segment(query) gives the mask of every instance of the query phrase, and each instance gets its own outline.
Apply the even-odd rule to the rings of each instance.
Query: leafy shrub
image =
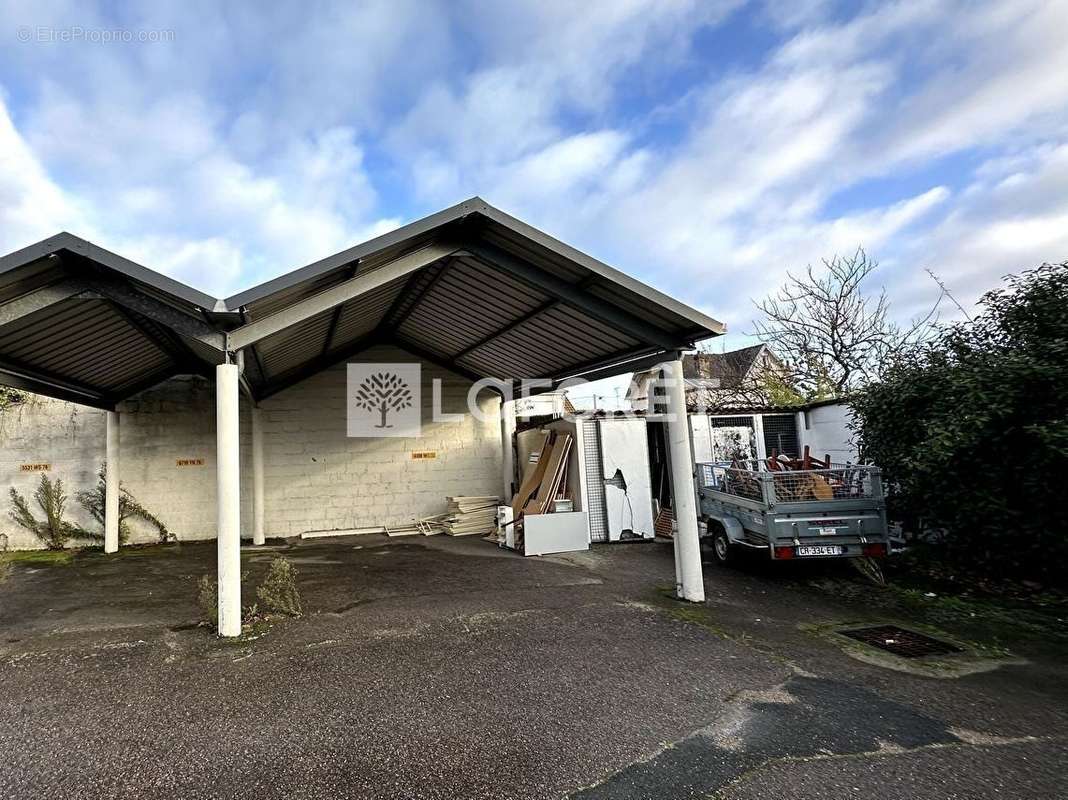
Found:
[[[853,397],[862,456],[881,467],[888,492],[888,510],[915,538],[934,543],[947,568],[980,575],[1043,582],[1061,581],[1068,561],[1068,538],[1064,534],[1063,507],[1065,454],[1068,450],[1068,291],[1068,262],[1042,267],[1008,279],[1007,287],[990,292],[981,299],[982,313],[978,318],[945,329],[937,340],[896,359],[881,380]]]
[[[197,603],[204,621],[210,623],[212,627],[218,629],[218,599],[217,582],[205,574],[199,580],[197,586]]]
[[[263,620],[271,613],[292,616],[300,616],[302,612],[299,592],[295,583],[296,571],[288,560],[279,556],[273,560],[265,580],[257,589],[257,597],[260,601],[242,609],[242,624],[246,625]],[[201,613],[201,619],[217,630],[218,626],[218,583],[210,575],[204,574],[197,583],[197,604]],[[243,573],[240,580],[244,583],[248,578],[248,573]],[[266,608],[266,614],[260,611],[260,603]]]
[[[130,537],[129,519],[140,519],[156,529],[161,545],[177,537],[169,532],[164,523],[140,504],[120,482],[119,491],[119,541],[124,544]],[[77,492],[78,501],[103,529],[105,524],[106,486],[106,477],[105,466],[101,465],[98,474],[98,482],[94,490]],[[95,540],[103,539],[103,533],[88,532],[89,536]]]
[[[264,581],[257,590],[257,598],[268,611],[293,616],[300,616],[302,612],[299,590],[296,585],[296,570],[288,560],[283,557],[277,557],[272,561],[267,575]]]
[[[10,488],[11,509],[10,517],[16,524],[34,534],[52,550],[62,550],[70,539],[84,536],[85,532],[75,525],[64,519],[65,507],[68,499],[61,479],[51,480],[43,473],[33,497],[45,515],[44,521],[38,521],[30,510],[27,500],[13,487]]]

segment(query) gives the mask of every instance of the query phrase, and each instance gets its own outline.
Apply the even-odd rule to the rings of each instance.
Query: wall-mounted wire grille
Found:
[[[600,431],[597,420],[587,420],[582,423],[583,427],[583,451],[584,455],[587,511],[589,519],[591,539],[594,543],[608,541],[608,523],[604,489]]]
[[[766,452],[770,455],[773,449],[780,454],[784,454],[792,458],[797,458],[800,454],[796,416],[795,414],[777,414],[773,415],[764,415],[763,420],[764,439]]]

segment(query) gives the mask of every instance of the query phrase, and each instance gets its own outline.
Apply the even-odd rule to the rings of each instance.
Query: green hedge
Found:
[[[1068,561],[1068,262],[1043,267],[1008,279],[1005,287],[983,296],[979,318],[947,328],[935,342],[898,358],[882,380],[853,398],[862,456],[883,468],[891,517],[904,523],[906,531],[939,543],[937,550],[948,566],[968,572],[1060,586]]]

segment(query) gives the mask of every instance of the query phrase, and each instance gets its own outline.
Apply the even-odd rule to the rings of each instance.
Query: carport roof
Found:
[[[0,384],[107,408],[170,376],[187,373],[207,374],[230,353],[244,352],[246,389],[259,400],[377,344],[391,344],[467,377],[561,379],[580,375],[595,377],[642,368],[699,340],[725,332],[722,324],[473,197],[462,203],[230,297],[219,300],[65,232],[0,258]]]

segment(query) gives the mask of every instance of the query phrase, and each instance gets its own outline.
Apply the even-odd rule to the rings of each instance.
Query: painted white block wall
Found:
[[[484,423],[466,412],[470,381],[423,362],[422,367],[422,436],[417,438],[350,439],[346,437],[346,371],[343,363],[263,401],[266,536],[290,536],[308,530],[406,524],[417,518],[443,512],[446,495],[500,495],[502,460],[500,435],[499,396],[485,391],[480,398],[486,418]],[[442,378],[442,406],[445,413],[464,413],[463,422],[432,422],[432,378]],[[412,357],[397,349],[380,347],[359,355],[358,362],[411,362]],[[435,452],[436,458],[412,459],[412,452]]]
[[[215,423],[214,388],[211,382],[199,377],[180,377],[155,387],[120,405],[120,482],[147,508],[158,516],[180,540],[214,539],[216,527]],[[39,474],[21,472],[22,463],[50,463],[49,477],[62,479],[70,497],[67,507],[69,519],[89,528],[98,527],[73,498],[76,491],[95,487],[97,471],[104,459],[106,439],[106,412],[46,398],[34,398],[30,404],[9,409],[0,415],[0,491],[0,532],[8,536],[11,549],[40,547],[35,537],[13,524],[8,516],[7,487],[14,486],[30,500],[30,508],[39,514],[31,496],[40,478]],[[132,543],[156,541],[154,528],[133,523]],[[248,406],[242,403],[242,461],[249,459]],[[243,483],[242,519],[251,519],[251,487]],[[203,465],[178,466],[177,461],[195,462],[202,459]]]
[[[306,530],[396,524],[443,511],[446,494],[499,494],[501,487],[499,397],[487,391],[480,397],[485,423],[465,413],[463,421],[435,423],[431,420],[431,378],[443,378],[443,411],[464,414],[470,382],[427,363],[422,364],[423,437],[396,439],[349,439],[345,432],[345,364],[341,364],[263,401],[265,481],[265,532],[268,537],[297,535]],[[216,529],[215,391],[211,381],[192,377],[174,379],[121,404],[121,480],[138,500],[161,518],[181,540],[214,538]],[[105,450],[105,412],[41,397],[0,415],[0,533],[8,535],[11,549],[40,547],[40,542],[9,520],[7,490],[11,485],[30,498],[40,475],[20,472],[22,463],[51,463],[50,478],[62,478],[71,496],[68,518],[88,527],[94,524],[72,498],[75,491],[93,487]],[[242,537],[252,538],[251,406],[243,398],[241,408]],[[359,356],[359,361],[414,361],[399,349],[379,348]],[[156,540],[152,528],[134,526],[133,543]],[[412,459],[414,451],[435,451],[436,459]],[[203,459],[203,465],[177,467],[178,460]]]
[[[834,463],[857,463],[858,456],[854,441],[854,433],[848,427],[852,419],[852,412],[846,404],[829,404],[812,408],[798,414],[798,430],[802,447],[807,444],[812,455],[821,458],[827,453]]]
[[[51,464],[50,478],[60,477],[69,491],[92,488],[97,482],[96,474],[105,457],[106,412],[64,402],[35,397],[29,403],[5,409],[0,415],[0,534],[7,535],[10,549],[40,548],[41,544],[32,534],[16,526],[9,518],[9,488],[14,487],[26,498],[34,512],[38,511],[32,497],[40,479],[40,473],[20,471],[23,464]],[[86,527],[95,524],[73,499],[69,504],[69,519]]]

